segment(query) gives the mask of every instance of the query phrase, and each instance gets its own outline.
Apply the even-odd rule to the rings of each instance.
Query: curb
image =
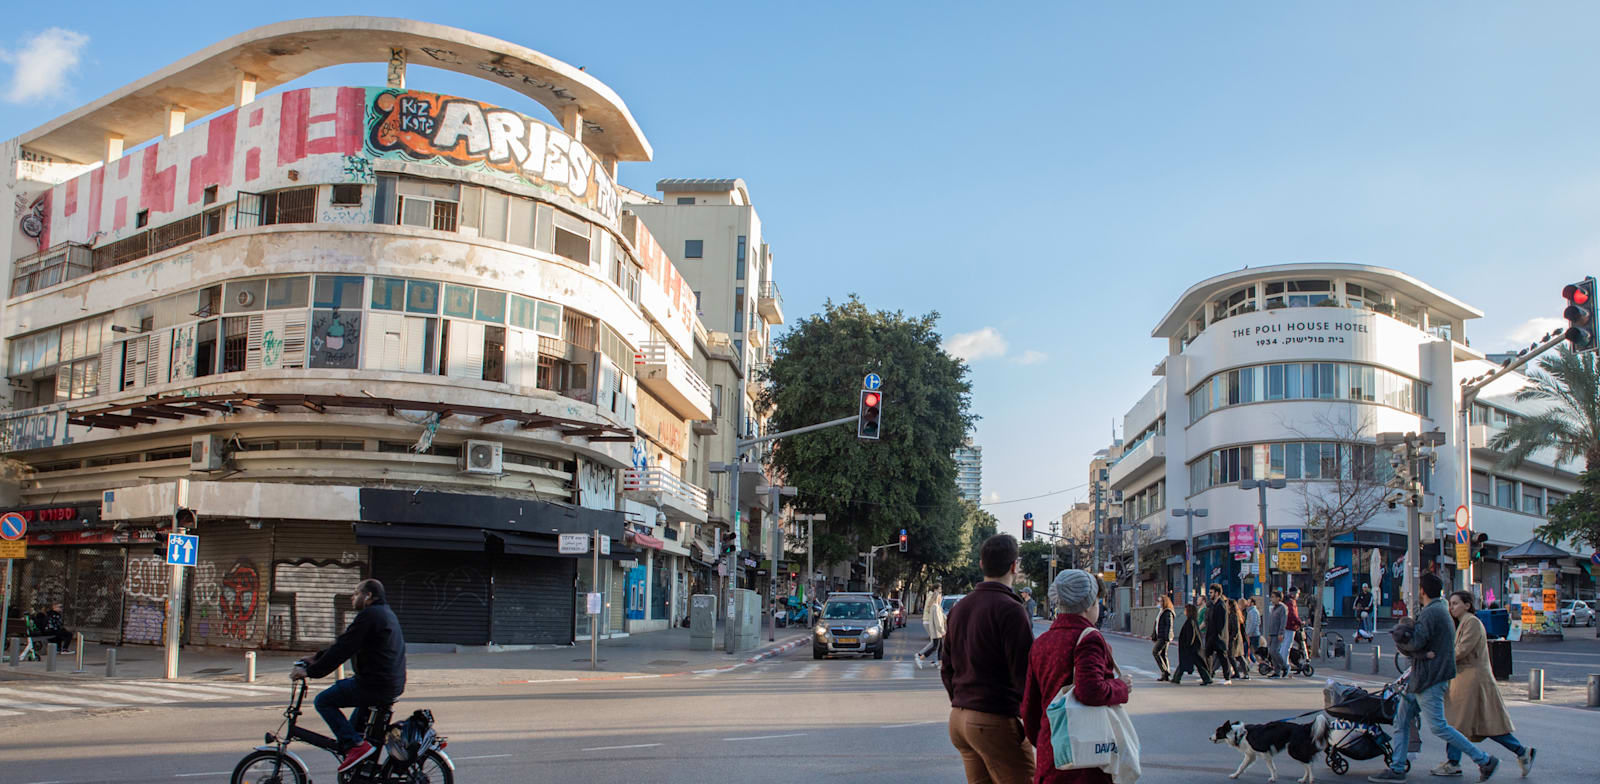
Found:
[[[665,673],[651,673],[620,675],[577,676],[557,678],[501,681],[501,685],[516,685],[627,680],[640,680],[676,677],[688,675],[699,675],[716,674],[730,671],[786,653],[806,642],[805,635],[762,651],[738,663],[699,669]]]

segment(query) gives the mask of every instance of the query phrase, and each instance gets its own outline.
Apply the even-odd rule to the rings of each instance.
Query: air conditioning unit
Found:
[[[221,470],[224,466],[225,452],[224,454],[225,439],[218,435],[206,435],[193,437],[191,442],[190,471],[210,471]]]
[[[460,468],[462,472],[470,474],[489,474],[498,475],[503,473],[503,446],[500,442],[477,440],[467,440],[464,444],[461,453]]]

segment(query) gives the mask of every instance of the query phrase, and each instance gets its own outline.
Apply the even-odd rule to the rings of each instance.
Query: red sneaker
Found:
[[[338,768],[338,772],[342,773],[347,771],[374,754],[376,750],[370,742],[364,741],[346,752],[341,763]]]

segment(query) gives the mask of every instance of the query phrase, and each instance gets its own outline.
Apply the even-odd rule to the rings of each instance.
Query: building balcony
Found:
[[[709,419],[699,420],[695,420],[691,422],[692,431],[697,435],[716,435],[719,429],[720,415],[720,410],[714,403],[712,415]]]
[[[1111,488],[1119,490],[1126,489],[1129,485],[1131,480],[1145,473],[1153,467],[1158,467],[1165,461],[1165,435],[1153,435],[1143,439],[1124,452],[1120,459],[1109,468],[1108,479]]]
[[[761,283],[757,303],[758,313],[770,324],[782,324],[784,320],[782,309],[782,297],[777,285],[772,280]]]
[[[638,381],[682,417],[692,420],[703,420],[713,417],[710,387],[678,352],[669,344],[663,341],[645,342],[635,354],[635,361]]]
[[[623,479],[623,491],[625,495],[637,501],[655,506],[665,514],[669,522],[689,522],[702,523],[707,521],[708,501],[706,490],[683,479],[661,467],[625,469]]]

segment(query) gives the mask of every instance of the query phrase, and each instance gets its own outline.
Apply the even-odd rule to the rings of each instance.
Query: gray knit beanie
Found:
[[[1098,597],[1099,586],[1097,579],[1084,570],[1072,569],[1063,571],[1056,576],[1049,589],[1049,598],[1052,606],[1061,612],[1072,613],[1082,613],[1094,605]]]

